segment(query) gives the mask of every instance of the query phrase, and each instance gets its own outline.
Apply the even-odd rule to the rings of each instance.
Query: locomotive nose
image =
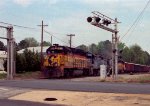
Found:
[[[58,62],[57,55],[50,55],[48,59],[48,61],[50,66],[54,66],[54,67],[58,65]]]

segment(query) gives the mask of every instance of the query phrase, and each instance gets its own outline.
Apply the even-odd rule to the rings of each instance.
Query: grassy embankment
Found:
[[[36,79],[40,78],[41,72],[39,71],[35,71],[37,72],[27,72],[21,73],[14,75],[14,79]],[[0,73],[0,79],[6,79],[7,75],[7,73]]]
[[[150,83],[150,74],[139,74],[135,75],[121,75],[116,79],[111,80],[113,79],[111,78],[107,78],[104,80],[100,80],[100,82],[119,82],[132,83]]]

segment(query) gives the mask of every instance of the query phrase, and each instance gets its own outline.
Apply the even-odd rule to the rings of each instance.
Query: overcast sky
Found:
[[[76,46],[83,44],[88,45],[92,43],[96,44],[100,41],[111,40],[111,33],[99,28],[89,24],[86,20],[88,16],[92,16],[92,11],[98,11],[112,18],[117,18],[121,22],[118,26],[119,33],[120,39],[124,35],[133,23],[137,17],[143,9],[148,1],[149,0],[0,0],[0,22],[4,22],[23,26],[32,27],[39,30],[32,30],[14,27],[14,36],[17,43],[27,37],[33,37],[40,42],[41,34],[40,29],[37,25],[41,24],[42,19],[46,25],[48,23],[48,27],[43,28],[53,34],[56,38],[53,37],[53,43],[57,43],[65,45],[67,44],[69,39],[66,34],[74,34],[77,36],[73,37],[73,45]],[[145,50],[150,51],[150,32],[149,28],[150,24],[150,6],[148,6],[139,22],[134,29],[129,32],[122,40],[127,46],[134,44],[138,44]],[[44,40],[50,41],[50,35],[44,33]],[[5,36],[5,30],[0,28],[0,36]],[[0,23],[0,25],[4,25],[2,24]]]

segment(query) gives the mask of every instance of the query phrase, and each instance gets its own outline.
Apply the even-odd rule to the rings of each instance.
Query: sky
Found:
[[[0,22],[4,22],[17,25],[34,28],[36,29],[28,29],[16,27],[13,28],[14,37],[17,43],[18,43],[25,38],[30,37],[34,37],[39,43],[41,39],[41,27],[37,26],[41,24],[42,19],[47,26],[43,29],[49,32],[53,35],[53,43],[58,43],[62,45],[69,45],[68,41],[69,39],[68,34],[74,34],[76,35],[72,38],[73,42],[72,43],[74,47],[78,46],[82,44],[86,45],[90,45],[92,43],[98,44],[98,42],[112,39],[112,33],[95,26],[94,26],[87,22],[87,17],[93,16],[92,11],[97,11],[113,19],[117,18],[120,23],[118,25],[118,32],[119,30],[118,37],[122,38],[136,19],[145,6],[149,0],[0,0]],[[140,20],[133,29],[129,31],[129,33],[120,40],[128,46],[135,44],[141,45],[142,49],[148,51],[150,54],[150,48],[149,44],[150,40],[150,32],[149,28],[150,24],[150,4],[144,12]],[[0,37],[6,37],[6,30],[0,27]],[[44,33],[44,40],[50,42],[51,35]],[[0,23],[0,25],[9,26],[4,24]]]

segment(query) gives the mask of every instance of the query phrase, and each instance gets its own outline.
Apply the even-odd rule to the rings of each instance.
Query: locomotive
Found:
[[[44,55],[43,68],[44,75],[49,78],[50,77],[64,77],[73,76],[77,74],[88,75],[94,74],[93,73],[92,66],[91,57],[95,57],[90,53],[88,53],[80,49],[67,47],[68,46],[61,46],[57,44],[53,44],[55,45],[49,47],[46,52],[46,55]]]

